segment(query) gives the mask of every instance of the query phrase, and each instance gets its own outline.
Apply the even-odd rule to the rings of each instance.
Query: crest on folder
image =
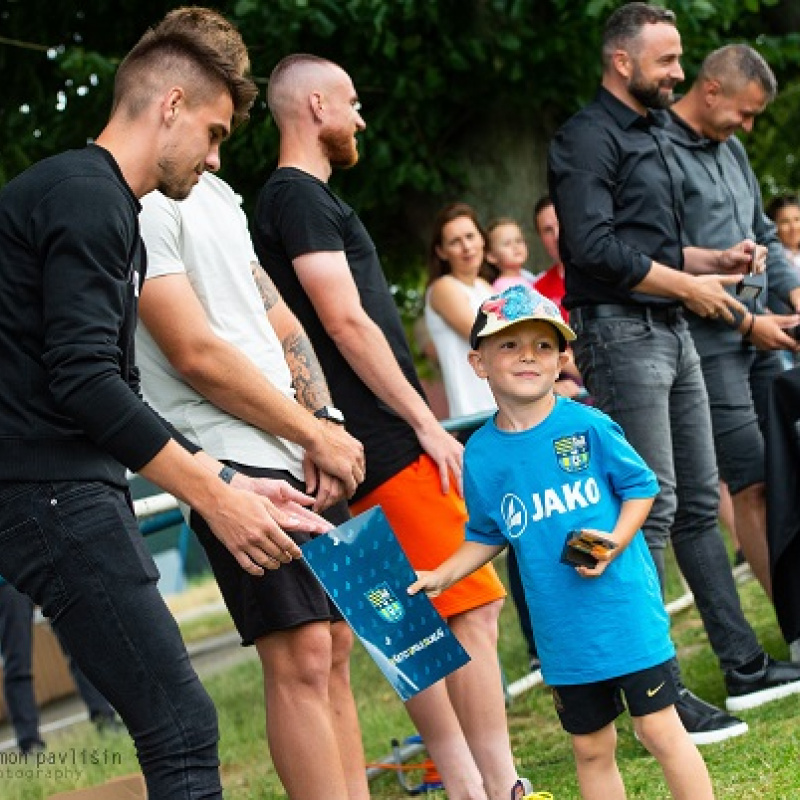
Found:
[[[374,609],[385,622],[396,623],[403,619],[405,612],[402,604],[394,594],[386,581],[369,590],[364,594]]]

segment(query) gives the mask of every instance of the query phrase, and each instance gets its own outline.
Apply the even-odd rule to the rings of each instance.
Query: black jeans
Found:
[[[193,800],[222,797],[219,775],[217,719],[215,709],[191,665],[176,624],[157,588],[158,572],[138,530],[127,491],[98,482],[0,483],[0,574],[39,605],[67,649],[90,680],[116,708],[134,740],[150,800]]]
[[[23,748],[41,740],[39,728],[39,715],[34,688],[32,662],[34,605],[31,599],[6,581],[0,584],[0,653],[3,663],[3,690],[8,712],[19,746]],[[113,708],[82,672],[76,663],[65,650],[74,681],[92,719],[100,717],[109,718],[115,714]]]

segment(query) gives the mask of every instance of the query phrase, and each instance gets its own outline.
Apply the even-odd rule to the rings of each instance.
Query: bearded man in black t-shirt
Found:
[[[349,431],[365,445],[367,473],[350,506],[356,513],[380,504],[415,569],[432,569],[457,549],[463,540],[466,511],[461,497],[462,447],[438,422],[425,401],[398,313],[372,240],[353,209],[332,192],[327,182],[334,167],[348,168],[358,161],[356,135],[366,128],[352,81],[345,71],[325,59],[295,54],[278,63],[269,80],[269,107],[282,135],[279,165],[261,192],[252,228],[258,257],[307,331],[325,373],[334,402],[343,414]],[[407,708],[440,772],[449,797],[508,796],[518,779],[510,748],[496,648],[498,618],[505,590],[490,564],[433,601],[473,661],[407,702]]]

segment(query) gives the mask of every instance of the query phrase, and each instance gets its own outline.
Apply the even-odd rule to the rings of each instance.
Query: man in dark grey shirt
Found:
[[[764,442],[759,425],[766,423],[766,397],[771,380],[785,368],[779,350],[800,351],[800,345],[784,330],[800,324],[797,314],[765,315],[768,294],[795,309],[800,307],[800,277],[787,261],[772,222],[764,214],[759,185],[748,162],[744,147],[734,134],[737,130],[751,131],[754,119],[776,95],[777,86],[773,73],[761,55],[745,44],[722,47],[707,56],[691,89],[672,107],[667,131],[671,141],[670,159],[680,170],[684,210],[684,244],[689,247],[726,248],[744,238],[758,246],[758,260],[764,258],[767,270],[759,276],[760,295],[747,302],[748,313],[732,325],[688,313],[688,321],[701,361],[710,401],[715,444],[720,476],[727,483],[732,496],[737,537],[748,562],[768,595],[771,591],[766,533],[766,511],[764,473]]]
[[[680,173],[666,158],[671,145],[663,132],[674,86],[684,77],[680,65],[681,43],[672,12],[642,3],[629,3],[611,14],[603,35],[603,84],[595,100],[571,118],[556,134],[549,153],[549,183],[561,226],[560,245],[566,272],[566,306],[578,337],[574,345],[575,361],[596,404],[620,424],[629,440],[657,474],[661,489],[644,529],[655,563],[663,575],[663,552],[670,538],[679,564],[691,588],[713,648],[724,670],[729,697],[743,707],[759,705],[785,693],[786,685],[800,681],[800,670],[768,659],[743,614],[718,526],[718,480],[708,401],[699,359],[684,314],[684,305],[699,316],[734,320],[746,310],[725,288],[737,282],[740,275],[690,274],[698,264],[717,263],[718,271],[744,272],[753,257],[753,243],[742,242],[724,251],[683,250]],[[677,710],[696,743],[710,743],[746,732],[746,724],[707,704],[682,687]]]

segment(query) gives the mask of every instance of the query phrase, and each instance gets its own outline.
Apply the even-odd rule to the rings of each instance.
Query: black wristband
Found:
[[[745,307],[744,313],[740,315],[736,310],[730,310],[733,317],[733,321],[730,327],[734,330],[738,331],[743,323],[747,318],[748,313],[752,313]]]
[[[749,324],[746,330],[742,335],[744,339],[747,339],[751,334],[753,330],[756,316],[754,313],[751,313],[751,316]]]
[[[218,474],[218,477],[226,483],[230,484],[234,477],[237,473],[237,471],[228,465],[224,465]]]

